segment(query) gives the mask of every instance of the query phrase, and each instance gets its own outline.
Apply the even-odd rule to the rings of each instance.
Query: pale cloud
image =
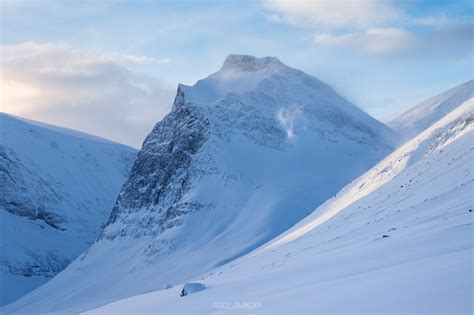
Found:
[[[321,46],[349,49],[368,54],[387,54],[396,53],[401,56],[399,53],[409,53],[413,56],[427,58],[446,58],[454,60],[461,58],[472,58],[473,49],[472,42],[474,38],[474,23],[470,21],[444,20],[438,20],[437,23],[431,20],[415,21],[420,25],[424,25],[428,27],[422,36],[410,32],[400,28],[370,28],[366,30],[350,33],[338,35],[330,33],[321,33],[314,36],[313,39],[315,43]]]
[[[386,53],[403,50],[417,44],[417,38],[404,29],[388,26],[393,22],[404,18],[404,14],[389,1],[379,0],[320,0],[316,1],[308,0],[295,1],[281,0],[267,0],[264,4],[267,9],[277,14],[272,17],[283,22],[315,28],[319,31],[313,38],[314,42],[321,46],[340,48],[349,48],[360,52],[373,54]]]
[[[399,18],[402,14],[391,2],[383,0],[302,0],[268,0],[264,2],[264,7],[274,13],[271,18],[295,24],[306,25],[312,25],[324,28],[340,28],[351,27],[364,28],[379,25]]]
[[[404,50],[413,49],[420,45],[419,39],[410,33],[402,29],[394,28],[370,28],[362,32],[339,35],[334,35],[326,33],[315,35],[314,38],[315,43],[325,46],[340,47],[342,48],[355,49],[361,52],[371,54],[390,53]]]
[[[455,18],[443,16],[414,16],[399,7],[400,3],[382,0],[267,0],[263,2],[266,10],[272,12],[271,18],[276,21],[303,26],[314,32],[313,41],[320,46],[351,50],[367,54],[386,54],[408,52],[417,58],[421,55],[425,58],[460,58],[467,55],[472,55],[472,43],[474,31],[474,24],[471,18]]]
[[[29,42],[15,45],[5,45],[1,47],[1,72],[0,91],[1,111],[41,121],[77,129],[134,146],[139,146],[154,124],[169,111],[175,89],[159,79],[139,73],[133,68],[138,64],[170,62],[166,59],[158,59],[142,56],[123,54],[117,52],[107,53],[76,50],[66,44],[43,44]]]

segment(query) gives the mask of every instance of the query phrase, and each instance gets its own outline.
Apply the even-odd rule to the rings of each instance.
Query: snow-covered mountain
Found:
[[[412,107],[387,124],[407,139],[408,140],[417,135],[424,130],[462,104],[474,96],[474,80],[471,80],[448,90],[438,95]]]
[[[474,247],[472,233],[473,229],[474,189],[473,163],[474,157],[474,100],[470,99],[422,133],[407,143],[349,185],[284,234],[253,252],[188,281],[194,285],[184,286],[200,288],[183,297],[179,296],[184,284],[158,291],[125,299],[91,311],[85,314],[121,314],[250,313],[283,314],[303,313],[414,314],[473,314],[472,274]]]
[[[128,175],[136,154],[134,149],[99,138],[74,131],[35,122],[0,113],[0,219],[2,228],[0,234],[0,303],[4,304],[12,301],[45,282],[62,270],[74,259],[94,242],[108,217],[121,187]]]
[[[289,228],[334,194],[342,187],[386,156],[397,144],[397,134],[347,101],[326,84],[271,57],[259,58],[242,55],[229,55],[219,71],[191,86],[180,85],[172,110],[148,135],[133,167],[129,179],[124,185],[106,227],[96,243],[50,282],[3,310],[8,311],[51,311],[72,312],[90,309],[117,299],[158,289],[169,283],[175,284],[233,260],[253,250]]]

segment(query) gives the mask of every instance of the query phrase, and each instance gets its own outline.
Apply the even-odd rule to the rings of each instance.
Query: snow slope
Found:
[[[412,107],[387,124],[391,127],[404,136],[407,141],[424,130],[462,104],[466,101],[474,96],[474,80],[471,80],[460,85],[450,89],[438,95]]]
[[[473,183],[474,133],[474,101],[471,99],[390,155],[366,173],[340,191],[335,197],[327,201],[286,233],[251,253],[188,281],[202,284],[206,289],[180,298],[182,284],[158,291],[125,299],[85,313],[89,315],[106,314],[215,313],[255,313],[278,314],[308,313],[417,314],[473,314],[473,232],[474,187]]]
[[[51,278],[63,269],[75,258],[95,241],[101,228],[106,221],[121,186],[126,179],[136,154],[134,149],[93,136],[0,113],[0,220],[2,228],[0,234],[0,305],[13,301]]]
[[[345,185],[387,155],[396,146],[397,134],[347,101],[326,84],[302,72],[287,66],[274,57],[257,58],[243,55],[229,55],[219,71],[191,86],[180,85],[172,110],[147,137],[102,234],[97,242],[52,281],[5,309],[9,312],[53,311],[74,312],[90,309],[118,299],[162,288],[166,283],[175,284],[229,262],[251,251],[289,228]]]

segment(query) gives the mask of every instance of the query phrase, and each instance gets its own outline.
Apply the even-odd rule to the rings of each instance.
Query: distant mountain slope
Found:
[[[415,136],[449,113],[469,99],[474,97],[474,80],[471,80],[460,85],[450,89],[436,96],[414,106],[387,124],[404,136],[407,140]]]
[[[126,179],[136,154],[134,149],[97,137],[0,113],[0,219],[2,227],[0,234],[0,305],[10,302],[45,282],[62,270],[83,251],[95,241],[102,225],[106,222],[121,186]]]
[[[288,314],[298,313],[417,314],[472,314],[473,233],[474,185],[473,167],[474,153],[474,101],[471,99],[390,155],[362,176],[347,186],[286,233],[248,255],[188,281],[202,283],[206,289],[180,298],[182,284],[166,289],[125,299],[85,313],[89,315],[110,314],[210,313],[214,314],[243,313]]]
[[[387,155],[397,144],[397,134],[340,96],[328,85],[300,71],[290,68],[274,57],[257,58],[243,55],[229,55],[219,71],[198,82],[193,87],[180,85],[172,110],[147,137],[113,210],[107,225],[98,242],[49,283],[8,307],[7,310],[72,312],[91,308],[116,299],[158,289],[168,283],[174,284],[242,256],[289,228],[345,185]]]

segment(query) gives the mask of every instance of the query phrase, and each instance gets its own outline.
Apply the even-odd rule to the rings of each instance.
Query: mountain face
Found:
[[[472,235],[474,200],[474,180],[472,163],[474,159],[474,100],[471,99],[454,110],[347,186],[287,232],[250,254],[188,281],[200,284],[205,289],[184,297],[179,296],[184,284],[122,300],[83,314],[105,314],[192,313],[207,314],[234,313],[292,314],[296,313],[321,314],[349,313],[366,314],[404,313],[409,314],[472,314],[472,272],[474,247]]]
[[[407,140],[417,135],[424,130],[462,104],[474,96],[474,80],[471,80],[460,85],[450,89],[434,97],[414,106],[387,124],[402,135]]]
[[[0,218],[2,225],[0,236],[0,287],[1,305],[13,301],[53,277],[95,241],[102,227],[106,222],[121,186],[126,179],[136,154],[134,149],[85,134],[21,119],[0,113]]]
[[[4,310],[38,311],[66,310],[74,312],[92,308],[117,299],[161,288],[168,283],[174,284],[233,260],[249,252],[289,228],[345,185],[390,153],[397,144],[397,134],[337,94],[331,87],[300,71],[290,68],[274,57],[256,58],[251,56],[229,55],[220,70],[192,86],[179,85],[172,110],[148,135],[116,202],[106,226],[96,243],[53,280]]]

